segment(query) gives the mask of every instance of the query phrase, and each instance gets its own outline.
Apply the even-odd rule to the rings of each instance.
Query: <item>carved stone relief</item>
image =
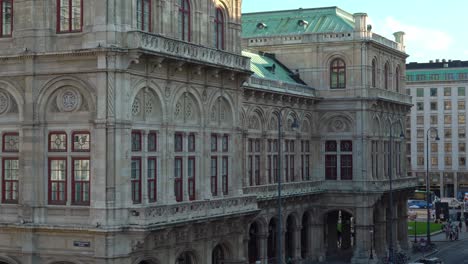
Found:
[[[8,94],[9,93],[4,92],[0,90],[0,115],[1,115],[7,112],[9,109],[11,103],[10,102],[10,98]]]

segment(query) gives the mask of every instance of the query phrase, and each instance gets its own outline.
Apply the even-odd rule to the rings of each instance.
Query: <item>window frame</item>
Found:
[[[371,84],[374,89],[376,86],[377,70],[377,65],[376,65],[377,63],[375,58],[373,58],[372,63],[372,80],[371,78],[372,83]]]
[[[56,20],[56,32],[57,34],[76,33],[82,32],[83,28],[83,0],[79,0],[80,2],[80,28],[75,30],[72,29],[72,18],[73,0],[68,0],[69,7],[68,14],[69,15],[68,20],[68,25],[69,23],[68,29],[64,30],[62,30],[61,25],[61,18],[60,14],[61,6],[61,0],[57,0],[57,3],[56,8],[57,6],[56,15],[57,15]]]
[[[138,178],[134,180],[132,173],[133,173],[132,169],[132,165],[131,168],[130,176],[131,182],[131,195],[132,203],[135,204],[141,204],[142,200],[142,187],[141,189],[142,181],[142,158],[138,156],[133,156],[131,159],[131,163],[133,163],[133,161],[138,161],[137,166],[138,164]],[[138,191],[137,196],[135,191],[134,186],[138,186]]]
[[[7,38],[12,37],[13,33],[14,11],[14,0],[0,0],[0,38]],[[10,2],[11,6],[10,23],[10,34],[4,34],[3,29],[3,17],[6,13],[3,12],[3,6],[5,2]]]
[[[176,156],[174,159],[174,195],[177,203],[178,202],[182,202],[183,200],[183,157],[181,156]],[[181,174],[177,175],[177,162],[180,161],[180,167],[179,171],[180,173]]]
[[[71,173],[71,179],[72,183],[71,187],[72,197],[71,196],[72,205],[83,205],[88,206],[90,205],[91,197],[91,176],[92,178],[91,171],[91,161],[90,157],[72,157],[71,160],[71,164],[72,168]],[[89,162],[88,181],[76,181],[75,178],[75,161],[78,160],[86,160]],[[75,193],[76,195],[75,188],[77,182],[87,182],[88,184],[88,201],[79,201],[75,200]],[[83,188],[81,192],[83,193]]]
[[[18,157],[3,157],[2,160],[2,203],[9,204],[17,204],[19,199],[19,159]],[[11,161],[15,159],[18,163],[18,165],[17,178],[12,180],[10,179],[8,180],[5,178],[6,174],[5,165],[6,161]],[[16,199],[6,199],[7,193],[6,189],[7,183],[10,187],[10,192],[9,190],[10,197],[13,197],[13,193],[15,193],[15,192],[12,187],[12,185],[16,185]]]
[[[330,69],[330,89],[345,89],[346,87],[346,64],[344,60],[340,58],[336,58],[331,61],[329,71]],[[343,82],[340,82],[340,77],[343,77]],[[335,85],[333,81],[337,81]]]
[[[387,61],[384,66],[384,89],[387,90],[389,89],[389,64]]]
[[[2,152],[7,153],[18,153],[19,151],[19,132],[4,132],[2,136]],[[6,142],[5,139],[8,136],[17,136],[18,138],[18,149],[16,150],[7,150],[5,147],[6,144],[4,143]]]
[[[143,134],[142,130],[132,130],[131,135],[131,152],[141,152],[143,148],[142,143],[143,143],[142,136],[143,138]],[[138,147],[140,148],[134,148],[134,135],[138,135]]]
[[[152,1],[150,0],[137,0],[137,7],[136,12],[137,22],[136,20],[137,25],[137,29],[146,32],[152,32]],[[145,21],[145,2],[149,3],[148,4],[149,11],[148,12],[148,21]],[[141,18],[140,16],[141,22],[141,26],[138,22],[138,16],[139,18],[138,9],[140,6],[141,10]],[[148,30],[145,30],[145,22],[149,23],[147,24]]]
[[[189,197],[189,200],[192,201],[196,199],[196,157],[194,156],[189,156],[187,160],[187,189]],[[193,162],[193,174],[194,175],[190,176],[190,164],[192,160]]]
[[[218,190],[217,186],[218,180],[218,159],[216,156],[212,156],[210,160],[210,188],[212,196],[217,196],[218,194]]]
[[[220,7],[216,7],[215,13],[214,26],[215,47],[217,49],[224,50],[225,48],[225,30],[224,26],[225,22],[224,16],[225,17],[224,13],[224,9]]]
[[[81,131],[74,131],[72,132],[71,143],[72,152],[90,152],[91,150],[91,135],[90,131],[86,131],[85,130]],[[74,138],[76,134],[87,134],[89,139],[88,144],[89,145],[88,149],[75,149],[75,142]]]
[[[67,201],[68,190],[67,186],[68,182],[68,170],[67,157],[48,157],[48,204],[51,205],[66,205]],[[52,180],[51,178],[51,174],[52,170],[51,167],[52,161],[64,161],[65,165],[64,172],[65,170],[65,176],[63,181],[61,180]],[[62,200],[58,199],[56,200],[52,200],[52,183],[54,183],[55,182],[63,182],[64,184],[64,199]],[[59,196],[60,190],[59,188],[58,192],[57,197]]]
[[[149,131],[149,133],[147,135],[147,151],[150,152],[157,152],[158,150],[158,135],[157,131]],[[153,136],[154,136],[154,148],[152,147],[150,147],[150,137]]]
[[[191,8],[189,0],[179,0],[179,8],[178,12],[179,18],[182,21],[178,21],[179,32],[179,36],[181,40],[190,42],[191,40]],[[186,21],[187,19],[187,29],[185,29]]]
[[[158,183],[157,185],[158,173],[158,161],[156,156],[151,156],[147,158],[147,175],[146,179],[147,185],[147,190],[148,202],[152,203],[157,202],[157,195],[158,195],[157,191]],[[154,165],[153,178],[147,177],[151,174],[150,173],[149,167],[150,161],[154,161]],[[153,194],[154,192],[154,197],[150,196],[152,190]],[[149,183],[153,183],[153,188],[151,188],[151,184]]]
[[[229,157],[227,156],[222,156],[221,159],[221,169],[222,185],[222,189],[223,195],[228,195],[229,191]],[[226,165],[226,167],[223,166]]]

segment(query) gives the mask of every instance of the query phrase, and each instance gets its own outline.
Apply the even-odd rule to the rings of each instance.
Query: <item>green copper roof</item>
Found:
[[[252,13],[248,13],[242,14],[242,38],[278,35],[297,35],[307,33],[340,32],[349,32],[354,30],[354,20],[352,14],[346,12],[336,7],[327,7],[323,8],[303,9]]]
[[[250,70],[254,72],[254,76],[260,78],[272,80],[297,84],[298,82],[294,80],[294,79],[290,77],[290,71],[279,63],[274,59],[267,56],[249,52],[243,50],[242,55],[251,58]]]

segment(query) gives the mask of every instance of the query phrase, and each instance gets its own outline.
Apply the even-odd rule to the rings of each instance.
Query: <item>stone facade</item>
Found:
[[[391,236],[395,249],[406,248],[406,198],[416,179],[405,175],[405,143],[393,158],[388,158],[388,139],[404,130],[404,117],[410,106],[410,98],[402,93],[405,55],[402,42],[393,42],[367,31],[364,14],[355,15],[356,29],[344,37],[308,36],[292,47],[278,39],[275,45],[251,45],[249,39],[243,39],[246,49],[275,53],[277,63],[298,71],[305,83],[285,83],[252,75],[249,58],[241,55],[240,1],[100,1],[15,0],[13,34],[0,39],[0,120],[1,144],[0,263],[16,264],[41,263],[185,263],[251,263],[276,258],[276,227],[281,223],[284,257],[295,261],[327,259],[351,251],[353,263],[366,262],[372,249],[376,258],[385,254]],[[329,89],[330,64],[336,57],[346,62],[346,89]],[[282,217],[277,216],[275,169],[282,172]],[[285,168],[273,167],[277,148],[271,145],[279,136],[284,150]],[[326,162],[331,157],[338,158],[336,179],[328,178]],[[215,25],[222,25],[222,42],[215,42]],[[289,129],[295,119],[302,125],[299,131]],[[393,212],[393,232],[389,232],[389,212]],[[389,210],[389,195],[393,194],[394,211]],[[394,180],[390,181],[386,170],[393,167]],[[335,233],[338,222],[341,226],[342,240]],[[284,132],[278,135],[278,116]],[[385,78],[392,80],[383,88]],[[371,75],[378,78],[373,86]],[[394,136],[392,142],[401,142]],[[334,141],[335,150],[329,148]]]

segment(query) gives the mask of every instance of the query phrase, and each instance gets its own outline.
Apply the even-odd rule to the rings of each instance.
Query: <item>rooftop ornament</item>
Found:
[[[257,29],[263,29],[267,27],[267,25],[265,23],[261,22],[260,22],[256,25]]]
[[[307,27],[309,23],[308,21],[301,19],[299,20],[298,20],[297,24],[299,25],[297,26]]]

